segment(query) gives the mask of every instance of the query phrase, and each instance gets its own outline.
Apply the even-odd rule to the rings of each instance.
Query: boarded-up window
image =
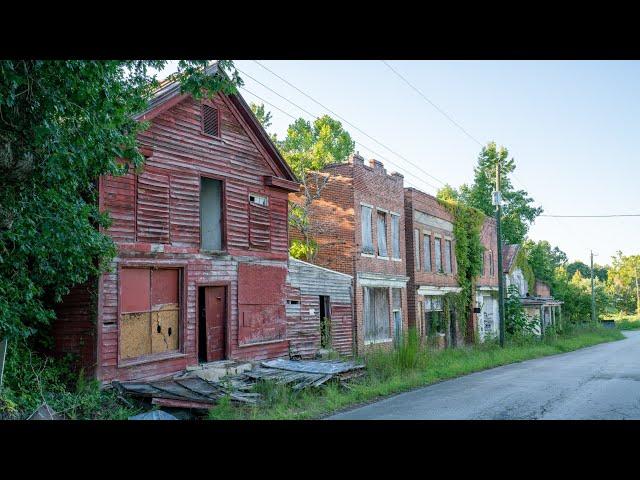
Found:
[[[424,265],[424,269],[427,273],[432,271],[431,254],[431,236],[426,233],[423,237],[423,243]]]
[[[286,322],[284,286],[286,281],[287,269],[279,266],[271,266],[246,263],[242,262],[238,267],[238,305],[239,315],[238,344],[245,345],[269,341],[284,340],[286,336]]]
[[[249,200],[249,235],[250,247],[254,249],[270,249],[270,230],[271,228],[269,204],[267,196],[260,196],[252,194]],[[262,200],[253,202],[252,197],[255,201],[259,196]]]
[[[170,239],[170,186],[169,175],[152,173],[153,172],[146,171],[137,176],[136,226],[137,240],[141,242],[158,243],[169,243]]]
[[[452,273],[452,242],[449,240],[445,240],[445,272],[448,273]]]
[[[361,208],[361,217],[362,239],[362,253],[369,254],[373,254],[374,252],[372,230],[372,208],[368,206],[362,205]]]
[[[442,271],[442,258],[441,239],[439,238],[435,238],[434,241],[435,250],[434,248],[435,258],[435,268],[436,272],[441,273]]]
[[[201,242],[201,248],[204,250],[222,250],[223,246],[222,186],[222,181],[203,177],[201,178],[200,201]]]
[[[390,338],[389,297],[389,290],[386,288],[378,288],[364,287],[364,309],[365,331],[365,341],[371,341],[386,340]]]
[[[420,270],[420,233],[418,229],[414,229],[414,243],[413,241],[415,252],[415,270],[418,271]]]
[[[387,243],[386,214],[383,212],[377,212],[377,230],[378,256],[384,257],[388,257],[387,247]]]
[[[179,349],[180,309],[179,291],[180,271],[176,269],[122,268],[120,272],[120,337],[119,346],[121,359],[125,360]]]
[[[393,214],[391,216],[391,226],[392,248],[392,255],[394,259],[400,259],[400,227],[399,225],[400,221],[400,216]]]

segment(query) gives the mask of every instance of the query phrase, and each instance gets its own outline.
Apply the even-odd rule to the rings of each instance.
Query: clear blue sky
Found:
[[[637,203],[640,166],[637,144],[640,121],[640,61],[388,61],[392,66],[480,142],[494,141],[507,147],[516,161],[514,186],[526,189],[548,214],[585,214],[640,213]],[[380,61],[260,61],[266,66],[385,145],[439,179],[456,186],[472,180],[473,170],[480,147],[402,81]],[[640,254],[640,217],[608,219],[568,219],[538,218],[529,232],[533,240],[546,239],[566,252],[571,260],[579,259],[588,263],[590,248],[597,254],[596,263],[608,263],[618,249],[627,254]],[[344,125],[359,144],[356,148],[367,158],[379,158],[391,172],[396,169],[405,175],[405,183],[433,194],[440,184],[350,126]],[[251,60],[238,60],[237,67],[311,113],[319,115],[326,113],[322,108]],[[241,73],[247,89],[292,115],[310,118],[305,113]],[[271,130],[281,138],[292,119],[267,104],[273,117]],[[246,101],[260,101],[242,89]]]

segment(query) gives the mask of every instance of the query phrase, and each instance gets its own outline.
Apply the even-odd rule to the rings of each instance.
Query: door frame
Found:
[[[196,283],[196,326],[195,330],[196,334],[195,343],[195,356],[198,363],[199,363],[199,352],[198,352],[200,337],[200,318],[199,291],[201,287],[226,287],[225,304],[225,314],[226,318],[225,329],[225,338],[224,355],[225,359],[229,359],[230,355],[230,343],[231,337],[230,330],[230,325],[231,285],[231,281],[213,281],[209,282]]]

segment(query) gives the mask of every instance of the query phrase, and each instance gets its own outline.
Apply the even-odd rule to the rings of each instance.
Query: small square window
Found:
[[[268,197],[263,195],[254,194],[250,194],[249,199],[250,203],[256,205],[266,207],[268,206]]]

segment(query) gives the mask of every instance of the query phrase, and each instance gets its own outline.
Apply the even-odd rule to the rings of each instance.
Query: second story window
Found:
[[[223,246],[222,185],[222,181],[203,177],[201,179],[200,202],[201,250],[222,250]]]
[[[436,237],[434,240],[435,265],[435,271],[438,273],[442,273],[442,258],[441,239]]]
[[[388,257],[387,247],[386,226],[387,223],[386,218],[386,213],[379,211],[377,213],[377,236],[378,250],[377,255],[380,257]]]
[[[391,226],[392,248],[392,257],[395,259],[401,259],[400,246],[400,216],[392,213],[391,218]]]
[[[485,253],[484,251],[481,253],[480,276],[485,276]]]
[[[424,271],[428,272],[432,272],[431,255],[431,236],[426,233],[423,237],[423,243],[424,261],[423,263],[424,267]]]
[[[415,270],[418,271],[420,270],[420,232],[418,229],[414,229],[414,243],[413,241],[415,252]]]
[[[368,206],[362,205],[361,208],[361,217],[362,239],[362,253],[369,254],[374,254],[373,240],[372,229],[372,208]]]
[[[445,273],[451,274],[452,272],[452,242],[449,240],[445,240]]]
[[[489,251],[489,268],[490,276],[494,277],[495,271],[493,259],[493,252],[491,251]]]

